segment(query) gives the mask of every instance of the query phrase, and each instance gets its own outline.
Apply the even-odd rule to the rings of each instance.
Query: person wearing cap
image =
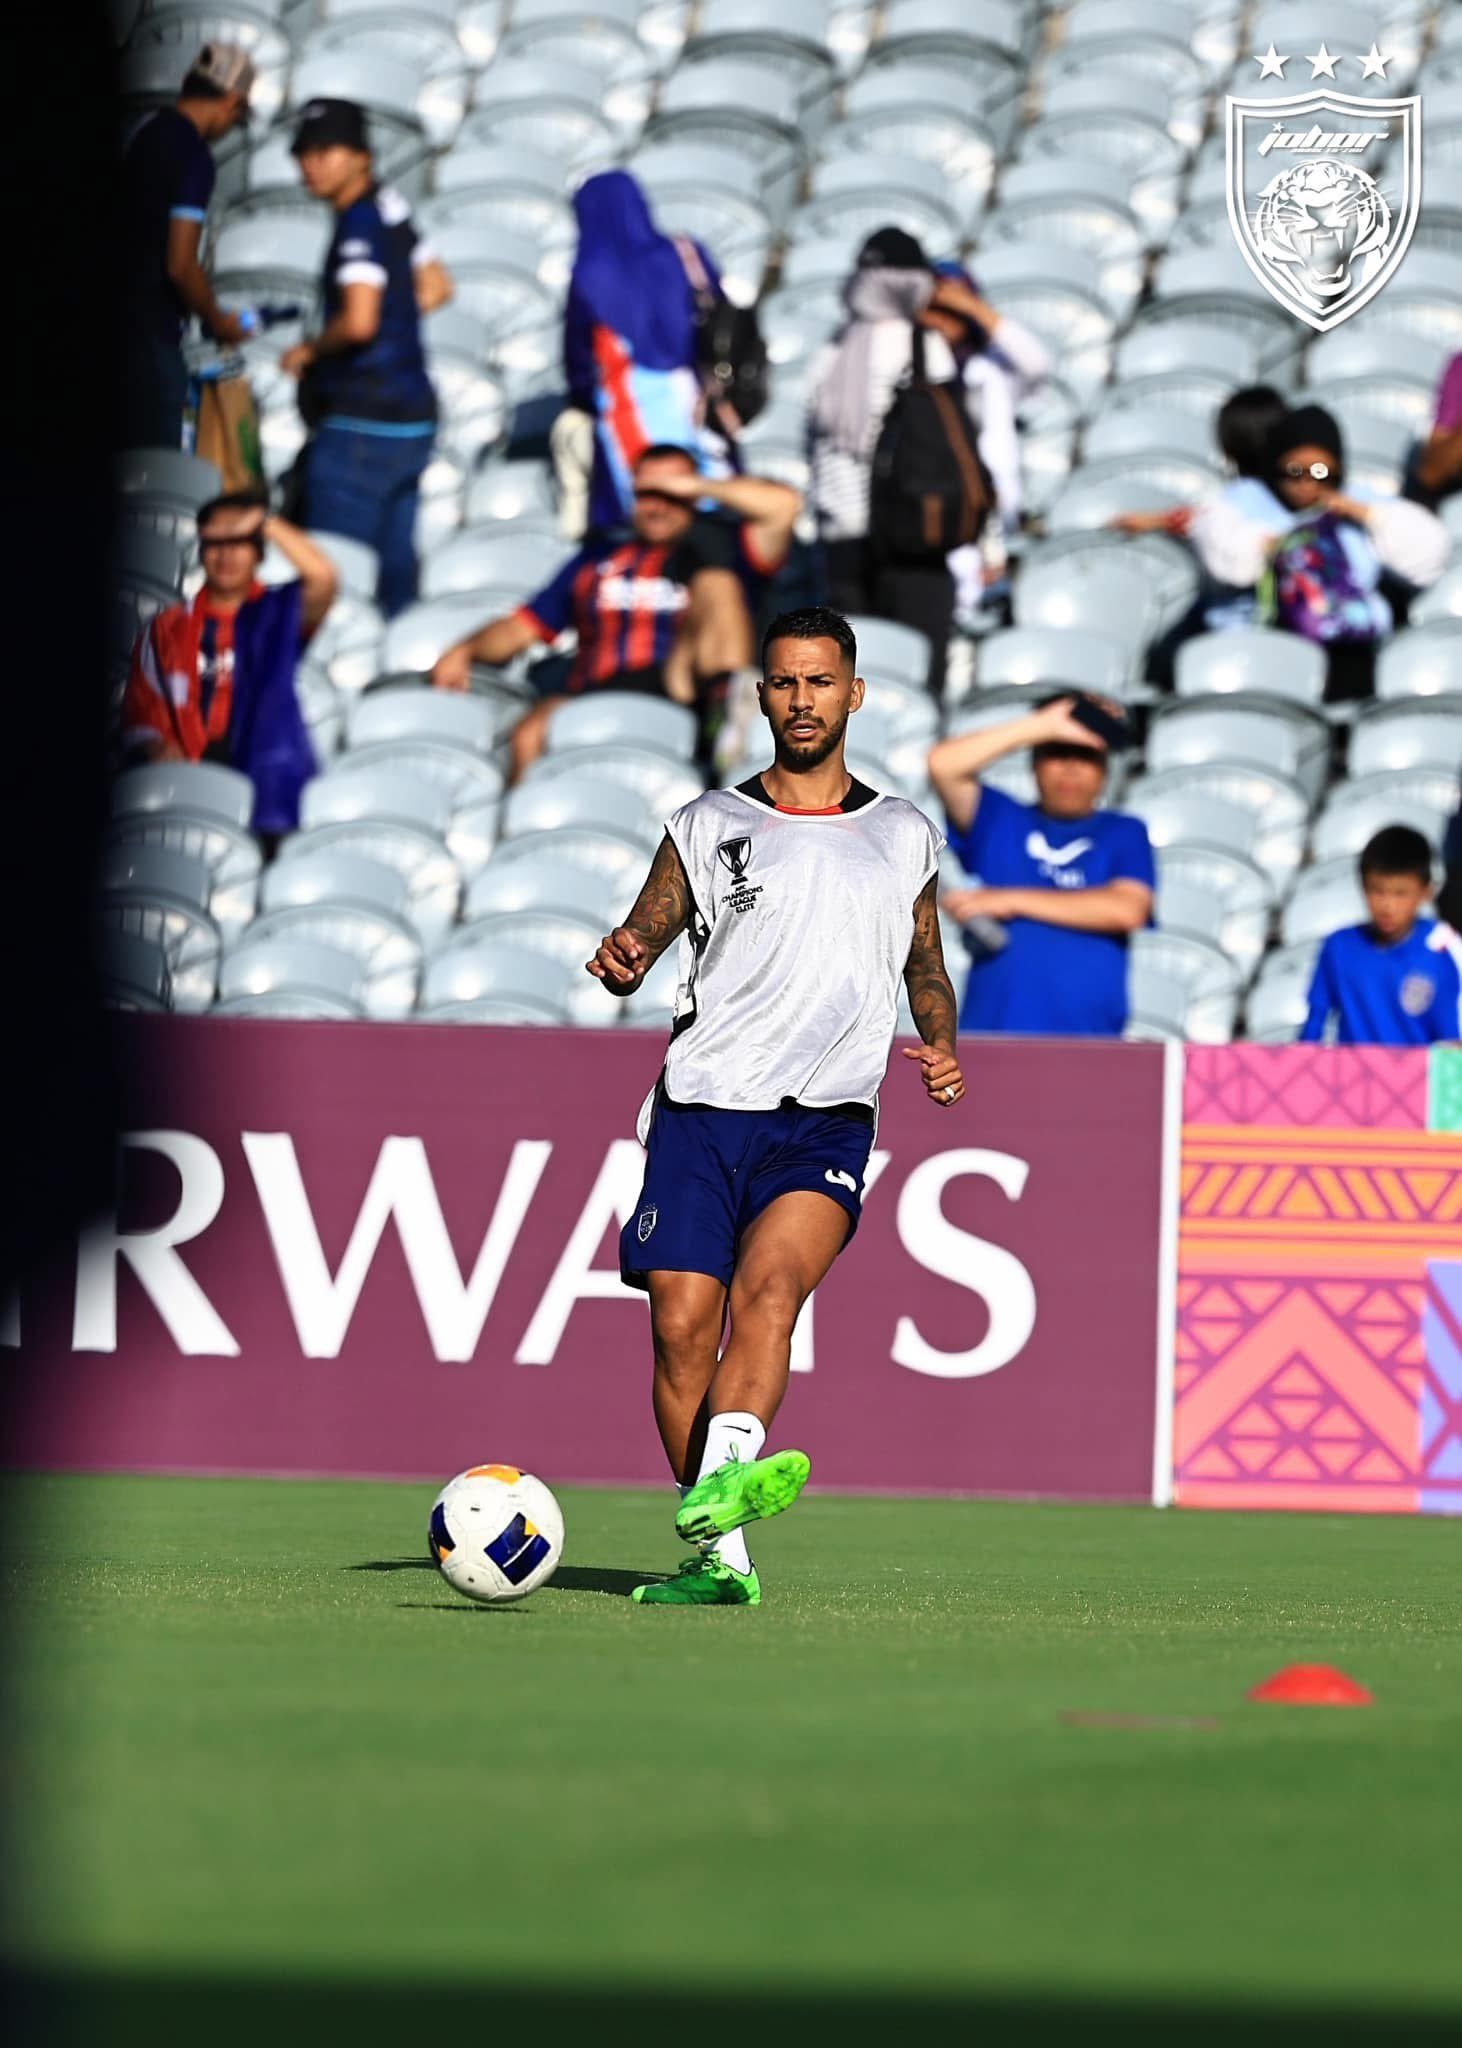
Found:
[[[185,322],[195,315],[213,340],[236,344],[244,335],[239,318],[221,309],[199,255],[203,227],[216,177],[211,145],[246,120],[255,67],[245,49],[215,41],[201,48],[174,104],[147,116],[129,140],[121,166],[125,288],[125,382],[122,429],[124,447],[179,447],[189,377],[180,346]]]
[[[810,501],[821,539],[829,604],[838,612],[883,617],[923,631],[931,643],[930,691],[939,698],[955,600],[955,584],[942,558],[917,565],[880,560],[870,540],[872,464],[880,432],[898,386],[912,372],[915,325],[930,327],[924,342],[925,371],[930,380],[943,384],[957,379],[957,365],[948,341],[925,318],[939,283],[918,241],[904,230],[888,226],[866,239],[842,293],[848,318],[839,335],[814,360],[809,377]]]
[[[1128,1024],[1128,938],[1151,922],[1157,873],[1146,826],[1140,818],[1100,807],[1108,766],[1107,740],[1074,714],[1092,708],[1119,742],[1121,721],[1117,706],[1067,693],[1007,722],[941,740],[928,756],[929,777],[946,810],[949,848],[979,885],[947,891],[940,899],[944,912],[983,935],[968,947],[974,957],[959,1016],[961,1030],[1056,1036],[1120,1037]],[[999,759],[1028,746],[1032,751],[1038,802],[1029,805],[981,782],[982,773]]]
[[[326,255],[321,293],[325,322],[319,333],[284,352],[280,366],[300,380],[300,405],[313,434],[300,459],[298,510],[305,527],[345,534],[370,546],[378,556],[377,602],[389,618],[414,600],[418,586],[414,537],[420,480],[432,450],[437,410],[423,345],[420,318],[451,298],[451,282],[432,248],[417,234],[407,202],[392,188],[377,184],[364,111],[352,102],[321,98],[306,103],[292,147],[306,188],[334,209],[334,229]]]

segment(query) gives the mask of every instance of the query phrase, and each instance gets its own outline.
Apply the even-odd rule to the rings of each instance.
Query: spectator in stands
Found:
[[[1301,1042],[1352,1045],[1422,1045],[1462,1038],[1462,941],[1447,925],[1421,915],[1432,894],[1432,850],[1421,833],[1397,824],[1378,831],[1361,851],[1359,869],[1370,921],[1331,934],[1321,949],[1309,991],[1309,1013],[1300,1034]]]
[[[704,748],[731,673],[749,663],[754,649],[751,616],[756,580],[776,573],[787,553],[801,502],[789,486],[749,477],[712,481],[697,474],[694,456],[685,448],[650,446],[636,461],[633,524],[628,536],[591,538],[538,594],[445,652],[434,667],[432,680],[441,688],[466,690],[473,661],[501,666],[536,643],[553,641],[572,625],[579,643],[565,683],[552,688],[514,729],[511,745],[513,780],[519,779],[543,748],[548,720],[565,696],[597,688],[663,694],[701,709]],[[697,503],[707,496],[741,519],[739,530],[696,517]]]
[[[565,307],[564,364],[570,414],[553,439],[563,492],[565,464],[582,462],[569,429],[576,418],[592,421],[593,437],[587,513],[588,531],[595,534],[631,521],[635,503],[635,464],[651,445],[694,446],[700,424],[701,390],[696,364],[694,296],[685,258],[674,240],[657,229],[643,191],[629,171],[611,170],[586,179],[573,198],[580,234]],[[719,291],[720,276],[709,253],[697,243],[690,245],[712,288]]]
[[[248,775],[255,785],[254,829],[267,836],[297,827],[300,791],[317,766],[297,700],[294,677],[299,653],[323,621],[337,593],[337,574],[328,556],[299,529],[269,512],[255,493],[235,492],[206,503],[198,513],[199,547],[205,581],[195,600],[159,612],[137,637],[122,710],[123,747],[137,761],[219,761]],[[298,573],[296,579],[267,587],[258,580],[257,570],[271,542]]]
[[[995,308],[983,297],[972,274],[959,262],[947,261],[933,265],[939,284],[924,316],[926,324],[949,343],[979,431],[979,451],[994,484],[997,519],[990,521],[980,542],[954,551],[948,560],[956,585],[956,616],[967,617],[979,611],[988,591],[1003,585],[1007,560],[1004,540],[1019,531],[1023,506],[1018,409],[1050,376],[1054,360],[1043,342],[1027,328]]]
[[[964,925],[982,925],[961,1011],[961,1029],[1064,1036],[1121,1036],[1128,1020],[1127,957],[1129,936],[1151,922],[1156,878],[1152,848],[1142,819],[1099,808],[1109,762],[1106,740],[1074,715],[1085,700],[1067,694],[1006,723],[944,739],[931,750],[928,773],[947,814],[949,846],[979,886],[947,892],[941,906]],[[982,772],[1005,755],[1031,746],[1039,801],[1031,806],[981,783]],[[1096,711],[1120,720],[1116,707],[1097,703]]]
[[[1253,624],[1256,602],[1255,589],[1226,583],[1216,571],[1223,558],[1209,546],[1209,535],[1215,524],[1221,536],[1233,519],[1251,521],[1276,531],[1287,519],[1286,509],[1271,488],[1271,438],[1289,409],[1282,393],[1263,383],[1235,390],[1219,409],[1215,423],[1216,438],[1229,476],[1212,498],[1200,504],[1161,511],[1118,515],[1111,523],[1117,530],[1132,534],[1164,531],[1191,542],[1204,573],[1195,606],[1171,637],[1173,646],[1201,631],[1212,631]]]
[[[1432,507],[1462,487],[1462,351],[1451,356],[1440,382],[1432,431],[1415,458],[1413,475],[1417,498]]]
[[[254,67],[245,49],[213,41],[201,49],[185,79],[177,101],[147,117],[129,140],[122,164],[122,211],[125,267],[123,447],[180,447],[188,376],[180,345],[186,320],[196,315],[214,340],[236,344],[244,334],[239,318],[221,309],[199,258],[201,235],[216,177],[211,145],[247,119]]]
[[[351,101],[317,98],[306,105],[292,146],[307,190],[333,207],[335,219],[320,292],[326,322],[318,334],[285,351],[280,366],[300,380],[300,408],[313,434],[299,461],[297,503],[302,525],[355,537],[375,550],[379,560],[377,601],[388,618],[413,601],[418,587],[414,536],[420,480],[431,453],[437,410],[422,343],[420,318],[451,298],[451,280],[428,243],[419,238],[404,198],[377,183],[364,115]]]
[[[969,293],[949,281],[940,282],[916,239],[899,228],[884,228],[865,241],[842,296],[849,317],[839,336],[814,359],[809,381],[812,502],[823,547],[829,603],[843,614],[867,613],[904,623],[925,633],[932,644],[930,690],[941,696],[945,658],[954,610],[955,585],[942,555],[913,565],[882,558],[870,535],[872,462],[882,426],[896,390],[912,369],[915,325],[927,326],[924,349],[926,375],[935,382],[950,382],[958,376],[955,358],[946,338],[928,320],[938,290],[952,312],[968,316]]]

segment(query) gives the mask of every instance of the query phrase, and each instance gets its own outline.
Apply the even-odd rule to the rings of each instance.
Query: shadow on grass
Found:
[[[545,1592],[587,1592],[628,1598],[635,1587],[650,1579],[664,1577],[664,1573],[604,1568],[590,1568],[561,1566],[541,1590]]]
[[[355,1984],[92,1973],[84,1976],[16,1975],[7,1984],[6,2035],[12,2048],[123,2048],[206,2040],[210,2048],[281,2048],[343,2040],[353,2048],[387,2048],[448,2034],[547,2044],[631,2040],[641,2044],[690,2038],[706,2025],[707,2001],[695,1993],[610,1984],[566,1988],[559,1984],[483,1980],[472,1984],[402,1980]],[[1272,2010],[1237,2001],[1232,2006],[1085,1999],[921,1995],[916,1988],[817,1993],[743,1983],[736,1991],[737,2035],[766,2030],[793,2041],[832,2037],[844,2048],[878,2048],[909,2039],[1037,2048],[1176,2048],[1376,2048],[1456,2048],[1459,2016],[1294,2005]]]
[[[522,1602],[500,1601],[478,1602],[463,1598],[452,1602],[432,1601],[403,1601],[396,1603],[398,1609],[421,1612],[427,1611],[468,1615],[488,1613],[505,1615],[522,1613]]]
[[[432,1559],[427,1557],[408,1557],[369,1561],[341,1568],[351,1572],[386,1573],[413,1570],[431,1571],[437,1569]]]

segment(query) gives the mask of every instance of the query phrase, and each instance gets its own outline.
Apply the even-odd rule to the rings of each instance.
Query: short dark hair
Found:
[[[1359,871],[1363,880],[1369,876],[1403,877],[1412,876],[1426,883],[1431,882],[1433,870],[1433,851],[1424,835],[1412,827],[1392,824],[1377,831],[1364,846],[1359,857]]]
[[[644,461],[677,458],[688,462],[692,467],[699,468],[697,456],[691,449],[680,444],[666,442],[647,445],[636,458],[633,465],[636,470]]]
[[[232,93],[196,69],[187,73],[179,92],[179,98],[217,101],[231,97]]]
[[[828,606],[816,605],[787,610],[773,618],[762,637],[761,664],[764,672],[770,647],[781,639],[809,640],[826,638],[835,642],[850,672],[856,672],[857,646],[855,633],[845,617]]]
[[[1221,451],[1242,477],[1263,477],[1268,474],[1270,442],[1275,429],[1288,410],[1287,402],[1279,391],[1265,383],[1242,387],[1234,391],[1219,409],[1216,421],[1216,436]]]
[[[200,506],[196,515],[196,528],[201,532],[205,526],[216,514],[223,512],[251,510],[267,510],[267,496],[256,488],[242,488],[218,495]]]

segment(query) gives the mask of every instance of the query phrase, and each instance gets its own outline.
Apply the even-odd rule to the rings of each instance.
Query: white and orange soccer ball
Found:
[[[540,1480],[509,1465],[488,1464],[471,1467],[448,1482],[432,1505],[429,1526],[429,1549],[444,1578],[461,1595],[478,1602],[514,1601],[525,1597],[551,1578],[561,1559],[564,1534],[562,1513],[552,1493]]]

